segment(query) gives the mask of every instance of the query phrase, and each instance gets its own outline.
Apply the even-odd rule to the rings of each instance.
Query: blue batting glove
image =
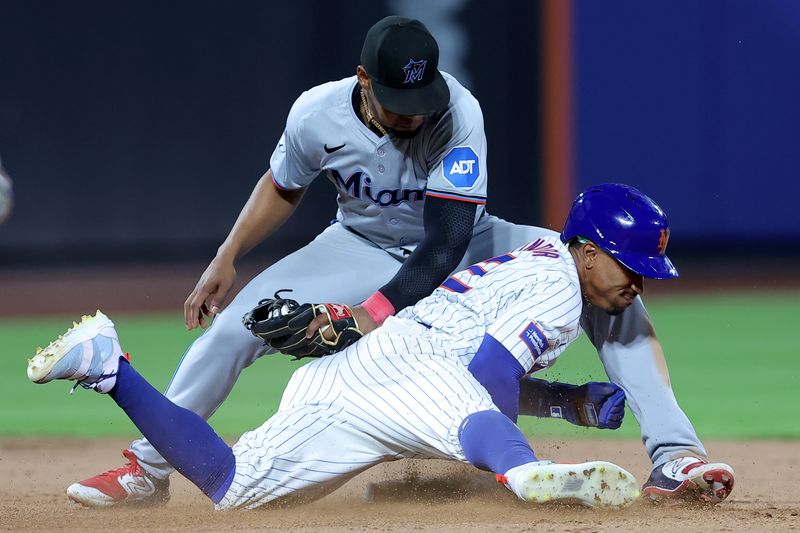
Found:
[[[577,413],[578,420],[574,424],[597,427],[601,429],[616,429],[620,427],[625,413],[625,393],[620,387],[612,383],[600,382],[590,382],[577,387],[568,396]]]
[[[577,425],[605,429],[616,429],[620,427],[625,411],[625,392],[614,383],[598,382],[591,382],[581,385],[575,385],[538,379],[529,374],[520,380],[519,414],[563,419]]]

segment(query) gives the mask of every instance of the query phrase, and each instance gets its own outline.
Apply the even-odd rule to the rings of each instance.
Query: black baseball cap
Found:
[[[361,53],[361,63],[371,79],[372,89],[380,104],[388,110],[401,115],[425,115],[443,111],[449,103],[450,95],[446,82],[438,69],[439,53],[438,44],[423,23],[418,20],[397,16],[389,16],[374,24],[367,33]]]

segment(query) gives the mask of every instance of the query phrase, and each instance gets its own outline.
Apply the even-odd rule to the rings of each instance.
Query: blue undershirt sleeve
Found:
[[[515,423],[517,419],[519,410],[520,380],[526,371],[513,355],[500,342],[490,335],[486,334],[475,356],[469,364],[468,369],[471,373],[488,391],[496,407],[505,415]]]

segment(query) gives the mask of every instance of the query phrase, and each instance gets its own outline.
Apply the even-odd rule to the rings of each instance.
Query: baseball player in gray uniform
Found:
[[[601,460],[569,465],[539,460],[516,425],[519,381],[524,374],[550,366],[579,335],[583,305],[590,305],[615,316],[626,311],[643,289],[643,277],[669,278],[678,276],[660,241],[668,228],[666,217],[654,202],[630,186],[608,184],[587,190],[575,203],[562,235],[540,238],[509,253],[477,263],[451,276],[429,296],[386,320],[383,325],[344,350],[297,369],[287,386],[277,413],[256,430],[247,433],[230,449],[202,418],[168,400],[131,367],[120,346],[113,324],[101,313],[85,319],[29,361],[28,376],[37,383],[70,378],[86,388],[109,394],[158,450],[221,509],[258,507],[277,499],[311,500],[326,494],[356,474],[380,462],[410,457],[455,459],[492,472],[519,498],[532,503],[576,501],[589,507],[620,507],[635,501],[641,492],[635,478],[621,467]],[[706,497],[720,499],[731,489],[732,469],[722,464],[704,467],[703,476],[713,481]]]
[[[263,344],[242,327],[241,318],[262,298],[289,287],[298,301],[348,303],[365,333],[398,311],[420,300],[457,269],[503,253],[523,243],[556,235],[547,229],[512,224],[486,213],[487,151],[481,109],[475,98],[452,77],[438,70],[438,44],[420,21],[390,16],[376,23],[367,33],[356,75],[315,87],[302,94],[291,108],[284,132],[271,157],[270,168],[259,180],[230,233],[183,306],[187,328],[204,327],[211,316],[214,323],[187,349],[165,394],[168,399],[208,419],[228,396],[241,371],[267,352]],[[626,316],[612,317],[587,306],[581,324],[598,350],[609,377],[624,389],[656,471],[669,470],[675,461],[688,456],[704,462],[707,453],[671,391],[662,350],[641,300],[637,298]],[[249,282],[226,307],[228,293],[235,280],[235,262],[288,219],[312,181],[320,175],[330,180],[338,190],[336,221],[304,247],[277,262]],[[168,499],[168,477],[174,469],[144,437],[124,452],[129,464],[68,486],[68,497],[90,507],[143,501],[158,502]],[[538,380],[522,380],[521,399],[537,397],[541,392]],[[682,494],[693,488],[682,484],[669,494]]]

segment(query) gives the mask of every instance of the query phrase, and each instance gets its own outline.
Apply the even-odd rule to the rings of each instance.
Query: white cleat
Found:
[[[540,461],[512,468],[505,476],[498,476],[498,480],[504,483],[522,500],[534,503],[576,503],[593,508],[620,508],[631,504],[640,497],[639,485],[634,476],[622,468],[612,463],[601,461],[596,461],[574,464],[563,464]]]
[[[73,380],[77,382],[72,391],[79,385],[105,393],[109,392],[114,386],[120,357],[129,358],[121,350],[114,326],[110,319],[98,310],[94,316],[83,315],[80,323],[73,322],[73,327],[43,349],[38,348],[33,358],[29,359],[27,371],[28,378],[35,383],[45,383],[58,379]]]

